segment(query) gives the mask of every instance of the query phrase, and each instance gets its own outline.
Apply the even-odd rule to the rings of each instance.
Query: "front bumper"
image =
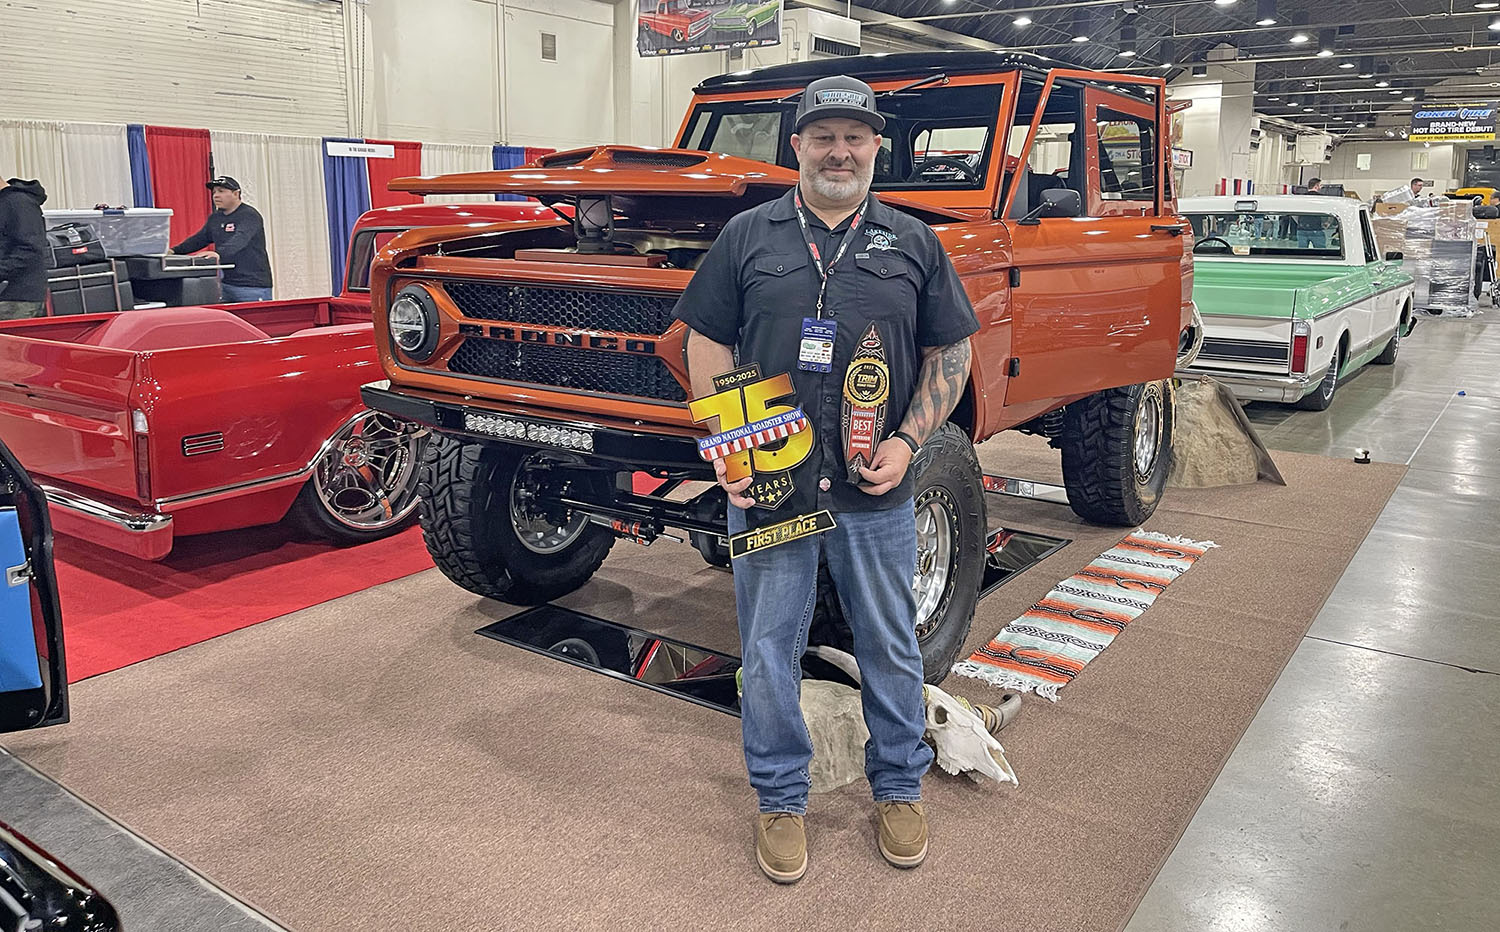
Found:
[[[65,489],[38,483],[49,503],[54,530],[145,560],[155,561],[164,558],[173,548],[173,520],[171,516],[154,512],[130,511]]]
[[[361,397],[366,407],[446,433],[463,435],[478,440],[513,444],[620,464],[621,469],[637,470],[655,467],[678,471],[713,472],[699,455],[694,437],[635,429],[636,425],[540,413],[534,408],[519,408],[496,404],[471,404],[471,399],[393,389],[384,381],[362,385]]]
[[[1230,388],[1235,397],[1241,401],[1266,401],[1284,403],[1293,403],[1304,397],[1321,376],[1279,376],[1224,372],[1209,370],[1180,368],[1174,375],[1184,381],[1194,381],[1206,377],[1212,378]]]

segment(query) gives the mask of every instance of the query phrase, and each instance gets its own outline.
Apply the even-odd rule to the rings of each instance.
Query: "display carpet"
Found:
[[[476,629],[519,610],[465,594],[435,571],[409,577],[82,683],[73,692],[74,723],[4,740],[17,754],[235,893],[301,932],[402,927],[466,930],[732,928],[1114,931],[1123,925],[1402,475],[1405,467],[1278,454],[1288,485],[1171,491],[1146,529],[1221,545],[1173,585],[1052,703],[1032,700],[1002,737],[1020,787],[981,785],[934,771],[923,784],[934,839],[926,865],[906,873],[888,867],[875,849],[872,806],[862,783],[813,798],[809,821],[811,868],[801,884],[776,888],[757,871],[752,848],[754,797],[745,780],[737,719],[476,635]],[[692,549],[663,542],[649,549],[620,544],[594,580],[564,605],[737,654],[730,576],[704,565]],[[992,521],[1075,540],[981,602],[964,656],[1120,538],[1120,530],[1088,527],[1059,506],[991,496]],[[1008,436],[1006,449],[986,443],[980,458],[998,471],[1044,479],[1055,455]],[[992,703],[1000,693],[973,679],[949,677],[951,691]]]
[[[178,539],[168,559],[151,563],[75,538],[59,535],[55,540],[55,561],[62,607],[69,680],[74,682],[433,567],[416,527],[384,540],[343,548],[326,541],[302,539],[281,524]]]

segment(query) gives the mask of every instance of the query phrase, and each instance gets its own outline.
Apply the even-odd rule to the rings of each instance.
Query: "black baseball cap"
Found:
[[[878,132],[883,130],[886,121],[875,109],[875,94],[868,84],[853,77],[838,75],[815,80],[808,85],[799,102],[793,131],[800,132],[804,126],[817,120],[831,118],[845,118],[864,122]]]
[[[210,189],[222,187],[235,192],[239,192],[241,188],[240,184],[233,178],[229,176],[220,176],[205,184],[206,188]]]

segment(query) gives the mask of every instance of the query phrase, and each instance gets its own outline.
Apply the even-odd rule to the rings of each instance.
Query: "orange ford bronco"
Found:
[[[778,66],[712,78],[697,88],[674,148],[597,147],[557,153],[513,170],[403,180],[392,186],[419,193],[521,193],[554,208],[555,218],[411,231],[383,247],[373,272],[372,290],[380,356],[390,381],[363,388],[367,405],[433,428],[420,471],[421,521],[432,558],[451,579],[475,593],[520,605],[552,600],[586,583],[619,537],[647,544],[673,529],[687,532],[708,561],[725,564],[725,500],[695,442],[708,431],[689,417],[684,325],[672,319],[673,304],[730,216],[783,194],[798,178],[789,138],[798,93],[813,78],[845,72],[870,82],[887,123],[872,186],[882,201],[931,225],[947,249],[978,314],[969,387],[950,420],[913,460],[919,518],[918,633],[928,677],[941,679],[968,631],[992,543],[986,521],[985,484],[972,445],[1012,427],[1047,435],[1060,450],[1069,503],[1081,517],[1132,526],[1152,513],[1168,476],[1173,417],[1167,381],[1202,339],[1191,302],[1190,227],[1176,214],[1165,134],[1168,110],[1161,79],[1061,69],[1032,55],[948,52],[862,57]],[[838,642],[842,618],[815,625],[814,636]],[[838,615],[837,599],[823,599],[824,615]]]

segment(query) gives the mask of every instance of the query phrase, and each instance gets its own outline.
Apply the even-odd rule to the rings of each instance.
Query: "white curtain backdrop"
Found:
[[[67,190],[67,172],[65,167],[63,124],[58,122],[27,120],[0,120],[0,178],[34,179],[39,181],[49,195],[44,209],[72,207]],[[92,202],[85,206],[92,207]],[[126,167],[128,173],[128,157]]]
[[[230,175],[241,184],[243,200],[258,210],[264,219],[274,282],[273,296],[278,299],[328,296],[331,286],[328,236],[319,138],[214,131],[210,135],[216,175]]]
[[[421,157],[421,171],[424,176],[442,174],[493,170],[493,146],[458,144],[437,144],[423,142]],[[493,202],[493,195],[429,195],[424,198],[427,203],[472,203]]]
[[[332,287],[328,225],[323,173],[323,148],[321,137],[267,135],[266,141],[269,200],[276,214],[276,242],[271,254],[277,297],[290,298],[329,296]]]
[[[102,203],[114,207],[133,207],[133,197],[126,126],[122,124],[84,123],[65,123],[62,127],[63,175],[68,204],[52,204],[49,198],[49,206],[87,209]]]

